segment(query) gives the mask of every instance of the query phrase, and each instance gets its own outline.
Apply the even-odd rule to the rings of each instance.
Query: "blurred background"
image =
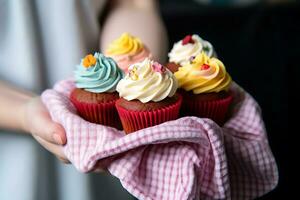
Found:
[[[261,107],[268,134],[270,145],[278,165],[280,178],[278,186],[275,190],[259,199],[289,199],[286,197],[293,197],[293,184],[292,177],[296,177],[297,170],[293,170],[294,162],[292,152],[292,142],[298,132],[295,125],[296,117],[293,122],[292,116],[297,116],[296,109],[289,107],[298,100],[300,66],[298,59],[300,55],[300,6],[298,1],[291,1],[227,0],[161,0],[161,11],[168,30],[171,48],[173,43],[181,39],[186,35],[195,33],[212,43],[219,57],[224,63],[227,69],[232,76],[234,80],[253,96],[257,100]]]

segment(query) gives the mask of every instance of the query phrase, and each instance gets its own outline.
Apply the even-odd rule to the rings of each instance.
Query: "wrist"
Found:
[[[31,102],[32,104],[33,100],[38,97],[33,96],[29,97],[22,103],[18,109],[19,109],[19,118],[18,122],[19,126],[19,129],[24,132],[29,133],[31,132],[29,124],[30,117],[29,110],[28,112]]]
[[[23,90],[7,83],[1,82],[0,80],[0,89],[1,93],[0,98],[0,128],[15,131],[24,131],[26,126],[23,125],[27,125],[24,123],[25,105],[34,95],[34,94],[29,91]]]
[[[18,110],[19,115],[18,116],[18,128],[22,131],[27,133],[31,132],[28,130],[28,126],[26,126],[27,124],[26,120],[27,116],[26,117],[27,104],[29,103],[30,99],[25,100],[19,107]]]

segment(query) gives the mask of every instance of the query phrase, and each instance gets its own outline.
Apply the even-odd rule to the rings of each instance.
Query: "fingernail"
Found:
[[[59,144],[63,144],[61,137],[57,134],[54,134],[53,137],[54,141]]]

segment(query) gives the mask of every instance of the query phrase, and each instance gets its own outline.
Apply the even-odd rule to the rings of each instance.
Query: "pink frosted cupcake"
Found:
[[[128,74],[119,82],[116,89],[121,98],[115,103],[125,132],[130,133],[147,127],[154,126],[167,121],[177,119],[179,114],[179,110],[181,105],[182,99],[181,95],[177,94],[176,92],[178,84],[176,79],[172,73],[169,70],[158,63],[147,59],[142,62],[130,65]]]
[[[120,37],[112,42],[109,46],[106,52],[106,55],[113,58],[117,63],[120,68],[125,72],[127,72],[128,67],[132,64],[143,61],[146,58],[152,58],[152,56],[149,51],[147,47],[143,44],[139,38],[133,36],[128,33],[123,33]]]
[[[230,85],[232,81],[231,77],[227,72],[224,65],[221,61],[216,58],[211,58],[207,56],[203,51],[193,60],[189,63],[180,68],[174,75],[178,80],[181,93],[183,97],[183,106],[181,111],[184,116],[196,116],[205,118],[209,118],[213,120],[220,125],[221,125],[225,122],[226,118],[227,111],[232,100],[232,95],[229,90]]]

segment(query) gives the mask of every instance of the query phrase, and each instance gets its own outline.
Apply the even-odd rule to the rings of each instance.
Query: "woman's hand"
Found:
[[[66,139],[66,135],[64,129],[60,124],[53,122],[45,106],[41,101],[40,97],[34,97],[29,99],[28,99],[26,103],[22,106],[23,117],[22,124],[24,130],[32,134],[33,138],[49,151],[53,153],[58,159],[65,163],[69,163],[69,162],[65,155],[63,151],[63,147],[62,145],[66,144],[67,140]]]

